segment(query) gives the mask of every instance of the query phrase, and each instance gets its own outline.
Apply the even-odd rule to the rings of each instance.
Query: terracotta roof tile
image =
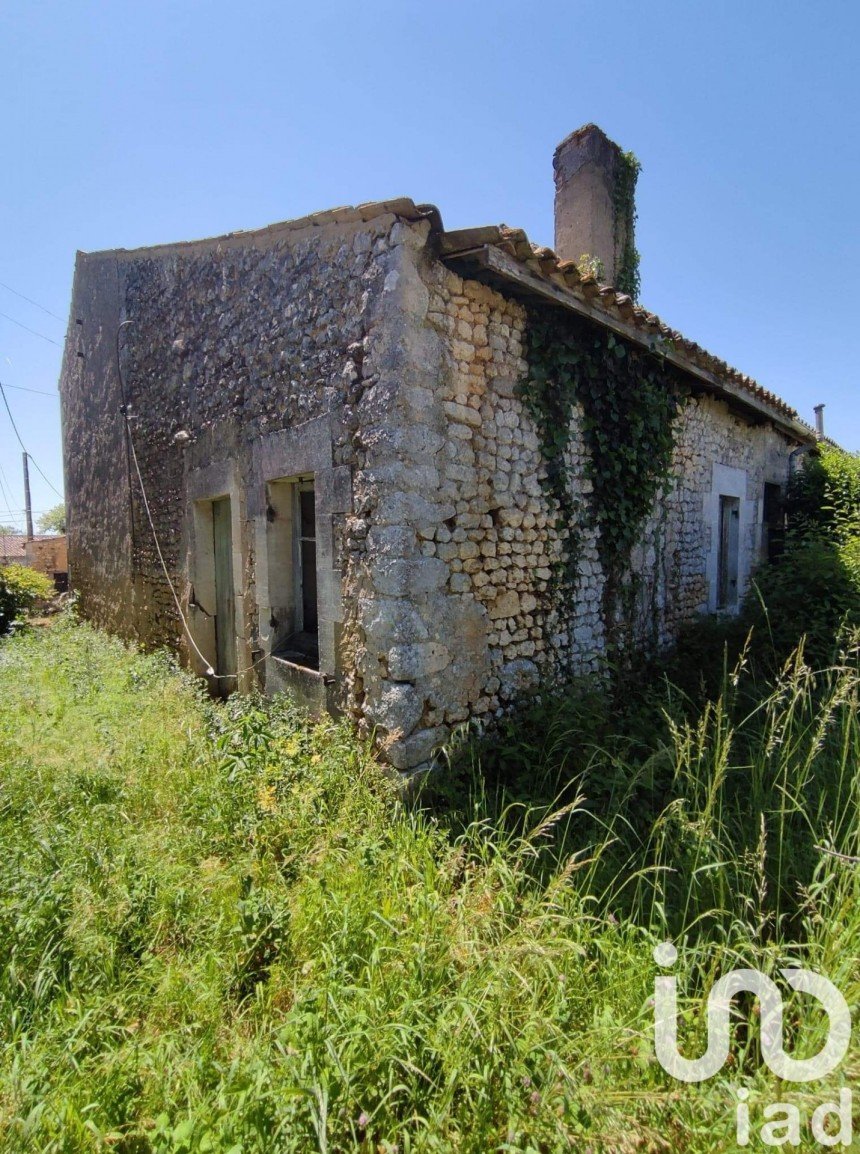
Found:
[[[0,536],[0,557],[6,558],[11,557],[25,557],[26,549],[26,538],[22,535],[8,536]]]
[[[565,288],[592,307],[602,309],[610,316],[617,316],[633,327],[643,330],[655,330],[673,345],[673,351],[697,368],[720,378],[765,404],[777,414],[795,422],[814,436],[813,428],[798,417],[796,410],[781,398],[701,347],[664,323],[659,317],[609,285],[601,284],[590,274],[583,275],[573,261],[561,259],[549,248],[531,243],[523,230],[500,225],[497,230],[486,228],[442,235],[442,254],[448,256],[456,255],[457,236],[481,231],[481,244],[489,244],[514,257],[532,273]]]
[[[411,221],[428,220],[439,240],[442,256],[453,257],[459,251],[493,246],[517,260],[533,274],[569,291],[592,307],[604,310],[608,316],[617,316],[633,328],[656,331],[673,344],[675,352],[693,366],[721,378],[765,404],[778,414],[794,422],[815,437],[811,426],[799,420],[796,411],[783,400],[668,326],[655,315],[612,287],[598,284],[594,277],[581,274],[574,261],[562,260],[551,248],[532,244],[524,230],[503,225],[446,233],[438,209],[430,204],[416,204],[407,197],[336,208],[254,231],[233,233],[220,237],[140,250],[111,250],[94,256],[135,257],[142,251],[149,253],[160,251],[182,252],[215,244],[242,242],[265,236],[274,239],[282,233],[330,225],[369,221],[387,214]]]

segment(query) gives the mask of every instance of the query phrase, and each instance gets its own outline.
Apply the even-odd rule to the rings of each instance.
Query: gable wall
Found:
[[[386,465],[393,449],[373,431],[387,429],[392,418],[391,389],[383,379],[398,351],[398,221],[388,214],[366,222],[286,229],[160,249],[79,256],[61,383],[71,576],[84,617],[147,647],[168,645],[200,673],[212,657],[214,630],[201,554],[206,550],[206,502],[226,494],[232,498],[233,576],[237,597],[236,629],[241,688],[261,682],[276,690],[290,671],[266,656],[271,633],[267,588],[266,481],[313,471],[316,483],[321,666],[319,677],[301,674],[291,686],[312,705],[350,707],[361,688],[351,676],[356,652],[354,594],[367,545],[348,528],[354,509],[353,478],[369,458]],[[126,441],[116,349],[119,330],[119,355],[134,447],[155,528],[154,538]],[[156,550],[156,536],[196,643],[203,650],[204,662],[190,646]]]

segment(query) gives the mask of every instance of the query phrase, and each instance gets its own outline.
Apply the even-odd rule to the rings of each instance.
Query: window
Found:
[[[316,504],[313,476],[301,476],[270,482],[267,488],[267,537],[270,626],[273,631],[271,651],[275,657],[317,670],[319,663],[317,580]]]
[[[762,524],[762,559],[772,562],[783,554],[784,547],[785,521],[781,485],[773,483],[765,483],[764,490]]]
[[[740,536],[740,498],[728,496],[720,496],[717,610],[731,610],[736,608],[738,604],[739,552]]]

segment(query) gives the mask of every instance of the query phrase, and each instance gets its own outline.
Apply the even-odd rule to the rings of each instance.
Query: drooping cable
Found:
[[[0,380],[0,392],[8,415],[17,439],[21,447],[22,451],[26,453],[30,461],[46,483],[58,497],[62,500],[64,499],[63,494],[59,492],[45,474],[41,468],[27,449],[21,437],[10,408],[2,380]]]
[[[120,354],[120,334],[123,328],[134,324],[130,318],[118,323],[115,334],[115,349],[116,367],[121,399],[121,410],[124,420],[126,435],[127,461],[130,473],[132,466],[140,489],[144,509],[161,568],[169,588],[184,631],[194,652],[204,665],[206,675],[217,680],[231,680],[247,673],[266,660],[266,654],[250,665],[237,670],[234,674],[218,674],[201,651],[194,638],[163,555],[151,511],[137,456],[131,424],[131,409],[126,389]],[[134,509],[129,486],[130,506],[130,525],[132,536],[132,544],[134,549]]]
[[[143,504],[158,558],[166,581],[169,587],[185,633],[193,650],[204,665],[206,675],[217,680],[231,680],[250,672],[267,658],[265,654],[250,665],[237,670],[235,674],[218,674],[201,651],[194,638],[166,564],[152,516],[148,499],[139,464],[130,423],[130,413],[126,410],[125,417],[131,458],[140,489]]]
[[[125,417],[131,456],[140,489],[145,512],[149,523],[158,558],[185,632],[194,651],[205,666],[205,671],[208,676],[218,676],[197,645],[186,619],[163,555],[151,513],[147,495],[138,461],[130,424],[130,414],[126,410]]]
[[[50,397],[55,399],[59,399],[59,394],[60,393],[34,389],[27,387],[9,384],[8,382],[4,385],[8,389],[12,389],[16,391],[23,391],[28,393]]]
[[[5,313],[0,311],[0,316],[26,331],[58,347],[61,347],[60,342],[26,325]]]
[[[39,309],[43,312],[57,320],[63,322],[63,318],[59,316],[43,305],[5,283],[0,280],[0,287]]]

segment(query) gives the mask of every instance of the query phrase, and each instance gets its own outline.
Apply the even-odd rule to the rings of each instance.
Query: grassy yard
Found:
[[[772,973],[789,959],[825,971],[855,1008],[860,998],[860,870],[847,858],[860,853],[860,723],[856,648],[833,670],[814,676],[798,659],[766,690],[742,670],[726,677],[721,701],[698,707],[664,682],[624,713],[582,695],[505,731],[492,746],[464,746],[450,769],[458,793],[405,804],[366,750],[334,722],[311,725],[285,702],[212,704],[162,656],[144,657],[89,628],[66,622],[0,642],[0,1148],[7,1151],[250,1152],[569,1151],[733,1151],[735,1087],[749,1087],[753,1118],[767,1101],[792,1099],[805,1110],[860,1075],[859,1034],[829,1086],[779,1087],[758,1060],[756,1030],[737,1027],[732,1063],[700,1088],[671,1081],[653,1055],[654,947],[670,935],[678,946],[684,1052],[698,1055],[705,1047],[704,999],[716,974],[739,964]],[[788,1048],[818,1049],[822,1026],[795,1001],[788,1013]]]

